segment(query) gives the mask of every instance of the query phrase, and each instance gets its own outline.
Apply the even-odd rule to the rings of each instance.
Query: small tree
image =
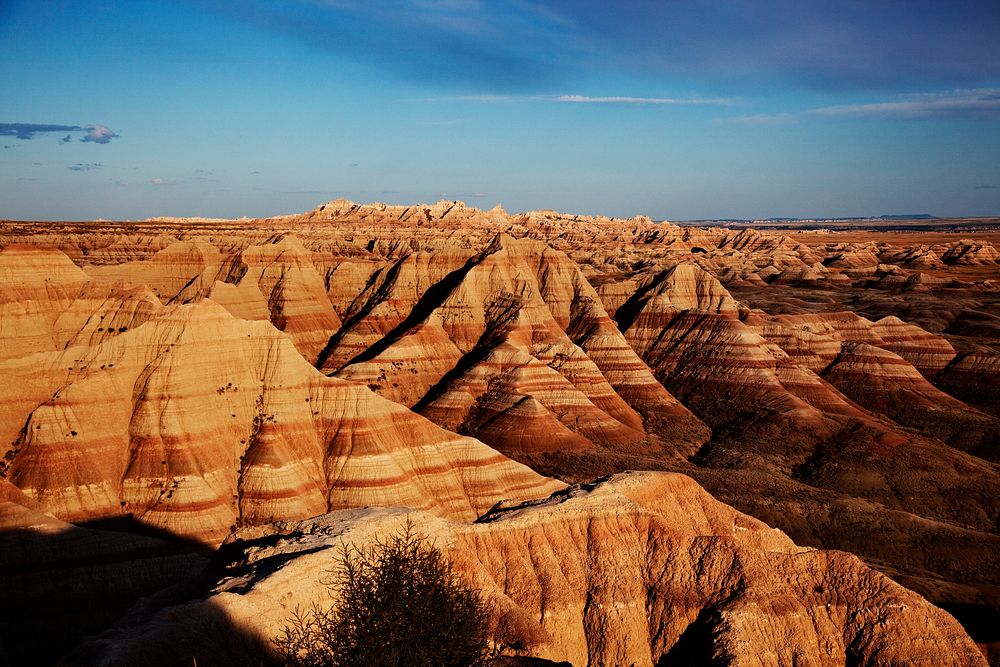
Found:
[[[289,665],[295,667],[360,666],[479,667],[489,663],[489,610],[478,593],[464,586],[443,553],[415,532],[408,522],[401,533],[368,547],[343,547],[338,566],[324,583],[339,600],[331,609],[315,605],[308,611],[297,610],[275,643]]]

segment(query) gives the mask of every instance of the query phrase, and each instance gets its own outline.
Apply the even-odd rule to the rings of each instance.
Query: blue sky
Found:
[[[334,197],[409,204],[455,198],[486,209],[500,202],[510,211],[544,208],[616,215],[645,213],[659,219],[921,213],[952,215],[1000,215],[1000,2],[950,1],[661,0],[657,1],[527,0],[350,0],[0,1],[0,217],[24,219],[138,218],[155,215],[261,216],[305,210]]]

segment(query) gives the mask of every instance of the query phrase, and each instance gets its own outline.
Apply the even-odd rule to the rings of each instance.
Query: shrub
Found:
[[[413,531],[408,523],[401,533],[368,547],[343,547],[330,579],[325,582],[338,602],[328,609],[316,604],[308,611],[297,610],[275,643],[289,665],[296,667],[356,666],[477,667],[489,664],[489,610],[478,593],[465,587],[442,552]]]

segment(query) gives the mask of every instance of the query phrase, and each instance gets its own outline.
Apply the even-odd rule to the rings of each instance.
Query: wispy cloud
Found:
[[[467,89],[478,89],[486,80],[493,89],[516,91],[537,89],[539,85],[553,81],[560,56],[568,47],[555,45],[564,41],[566,28],[558,22],[558,12],[534,10],[533,3],[514,0],[381,0],[375,3],[364,0],[301,0],[297,2],[276,3],[270,0],[244,0],[240,2],[217,0],[195,0],[231,17],[335,53],[340,57],[365,62],[397,76]],[[546,49],[539,49],[536,45],[545,43]]]
[[[557,95],[467,95],[446,97],[428,98],[424,101],[433,102],[455,101],[481,103],[503,103],[536,102],[575,104],[632,105],[730,105],[735,101],[731,98],[673,97],[600,96],[593,96],[574,94],[559,94]]]
[[[936,86],[970,87],[994,84],[1000,74],[1000,45],[996,40],[1000,8],[994,0],[955,0],[948,2],[901,0],[832,0],[822,3],[797,0],[772,0],[765,2],[722,0],[687,0],[680,2],[641,0],[614,3],[614,11],[608,11],[608,0],[539,0],[532,5],[556,8],[573,20],[572,45],[581,46],[596,67],[659,75],[693,77],[704,84],[752,93],[763,86],[789,81],[818,91],[901,91]]]
[[[978,185],[973,187],[976,190],[996,190],[1000,189],[1000,186],[994,185]]]
[[[737,117],[732,119],[736,122],[751,124],[777,124],[812,118],[922,119],[961,116],[966,117],[994,118],[1000,115],[1000,89],[985,88],[970,90],[956,90],[934,93],[913,94],[891,100],[868,103],[835,105],[815,108],[799,111]]]
[[[648,105],[725,105],[732,104],[732,100],[728,98],[700,98],[696,97],[684,98],[643,97],[615,96],[601,97],[577,95],[558,95],[552,101],[564,103],[597,104],[625,104]]]
[[[991,86],[1000,74],[1000,45],[996,33],[1000,12],[996,0],[955,0],[948,2],[901,0],[833,0],[823,3],[781,0],[763,3],[744,0],[628,1],[615,3],[611,12],[607,0],[307,0],[279,3],[268,0],[194,0],[240,20],[376,66],[404,78],[466,90],[498,90],[529,93],[565,85],[593,73],[680,78],[747,94],[787,80],[818,91],[896,91],[934,86]]]
[[[958,90],[940,93],[913,95],[897,100],[873,103],[829,106],[810,110],[809,114],[821,116],[890,117],[927,117],[960,114],[995,114],[1000,111],[1000,89]]]
[[[85,133],[79,141],[105,144],[120,136],[104,125],[95,124],[91,125],[70,125],[27,123],[0,123],[0,136],[12,136],[20,140],[30,140],[41,134],[60,133],[68,132],[70,133],[81,132]],[[66,144],[72,140],[72,134],[68,134],[59,139],[59,143]]]

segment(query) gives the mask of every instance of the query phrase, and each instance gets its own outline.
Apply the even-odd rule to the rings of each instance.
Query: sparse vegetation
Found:
[[[491,658],[489,635],[490,610],[477,592],[465,586],[444,554],[420,535],[408,524],[401,533],[363,548],[343,547],[336,567],[326,582],[336,603],[326,608],[316,604],[309,610],[297,610],[274,643],[291,667],[361,666],[472,667],[489,664]]]

